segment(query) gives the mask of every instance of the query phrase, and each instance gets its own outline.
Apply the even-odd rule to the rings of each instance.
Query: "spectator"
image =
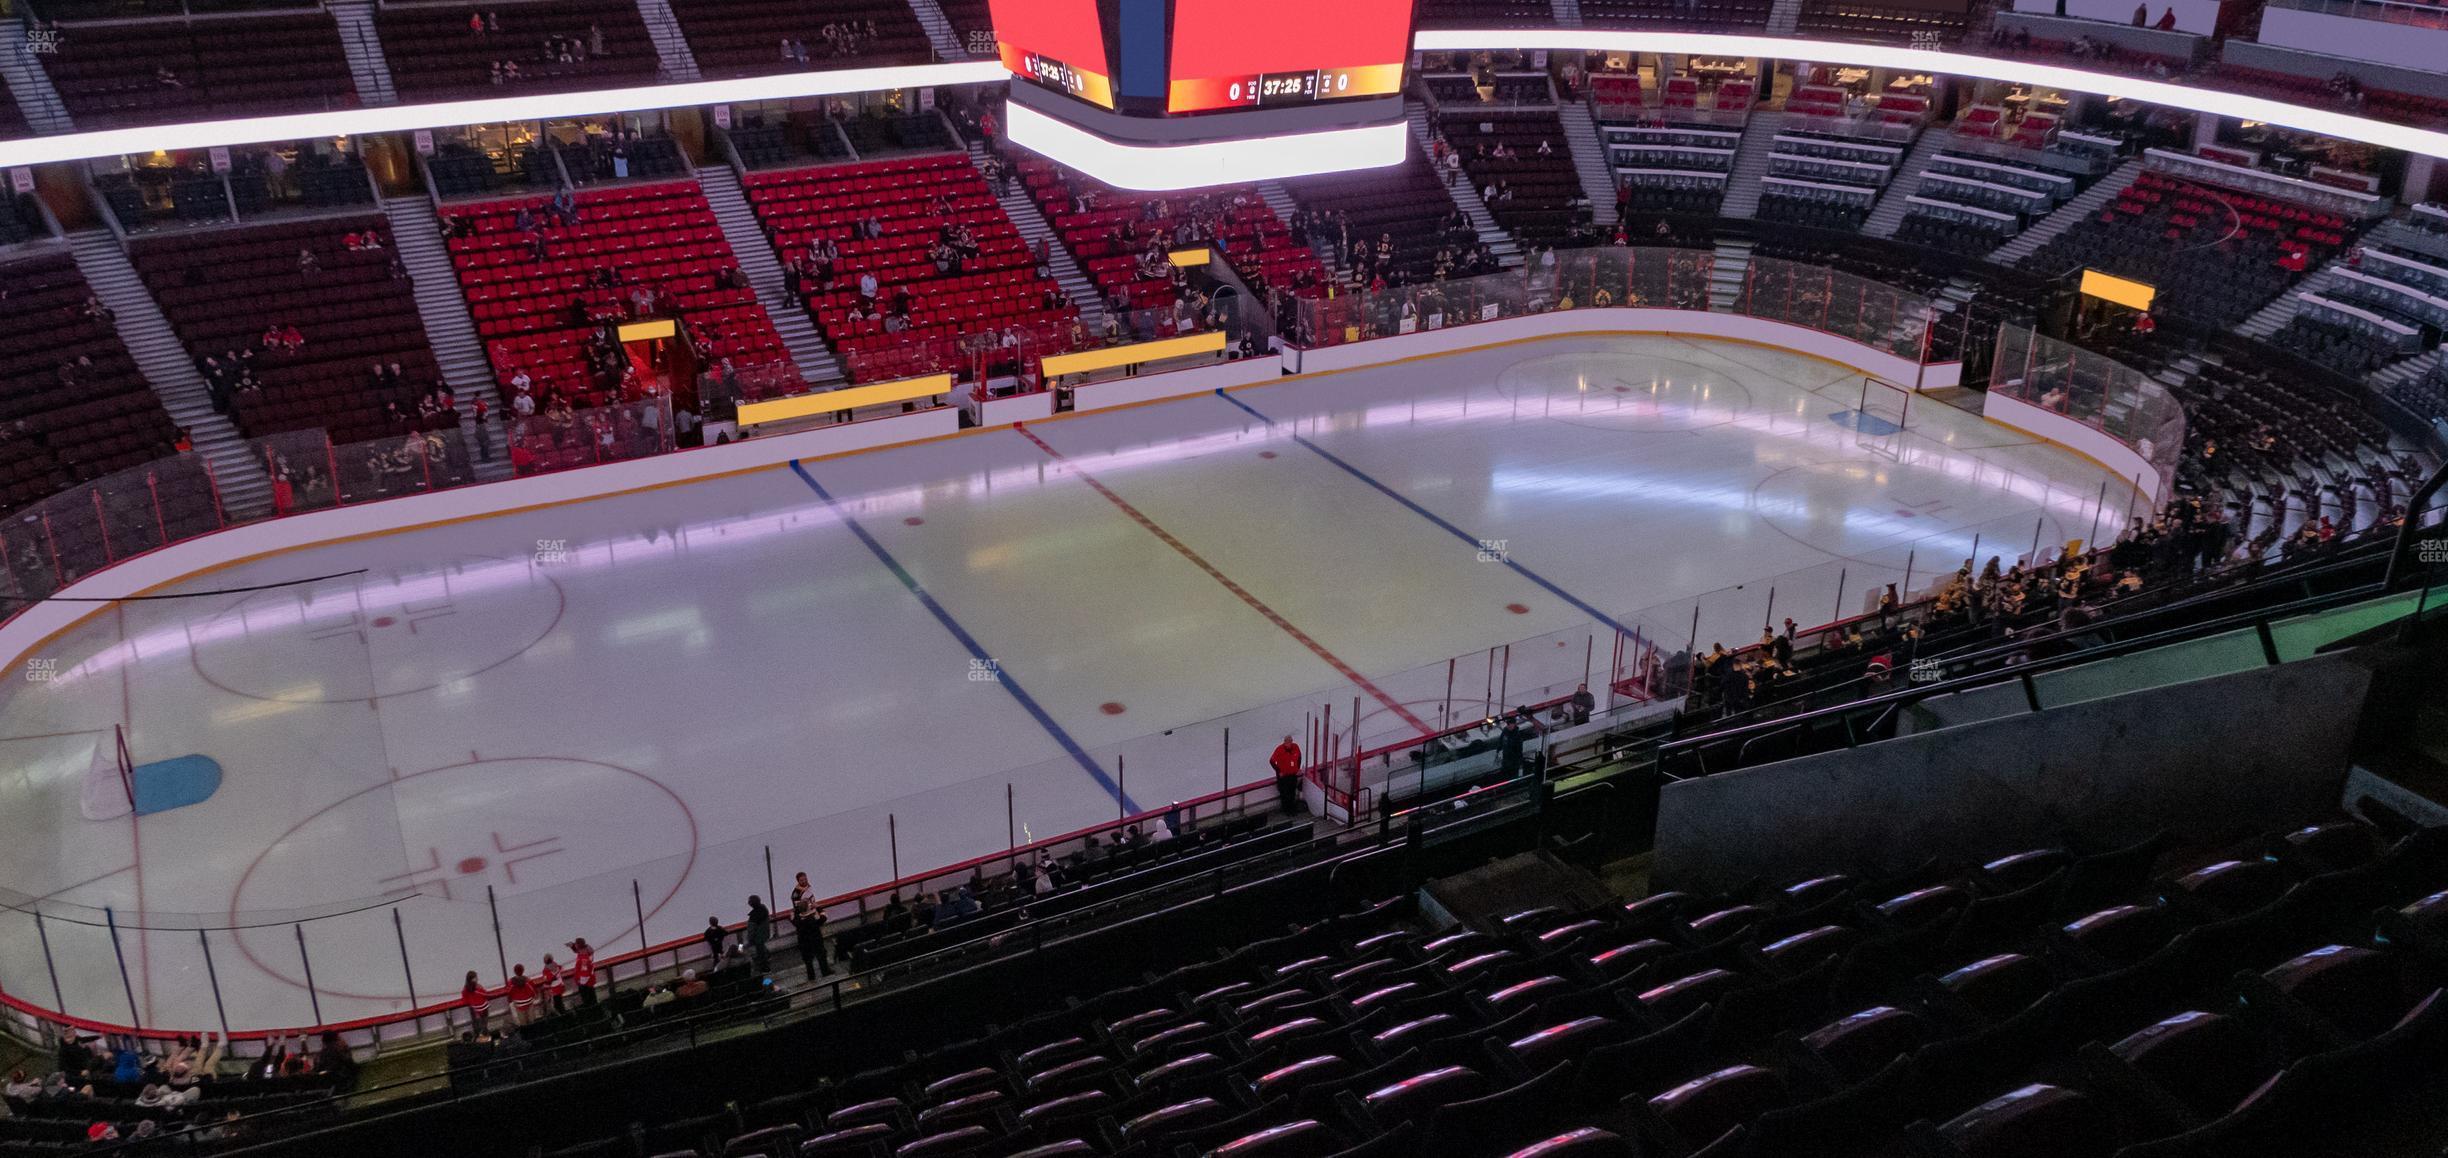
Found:
[[[582,1008],[592,1008],[596,1003],[594,950],[584,937],[580,937],[565,945],[574,955],[570,972],[571,980],[577,987]],[[481,424],[482,403],[479,399],[478,406],[479,420]]]
[[[641,1004],[641,1010],[652,1010],[669,1004],[677,998],[670,988],[657,985],[650,987]]]
[[[1299,785],[1302,762],[1301,749],[1288,733],[1270,756],[1268,763],[1274,773],[1280,806],[1287,814],[1298,814],[1301,810]]]
[[[692,999],[702,996],[708,992],[710,987],[707,982],[703,980],[695,969],[688,969],[682,971],[680,984],[675,988],[673,995],[675,999]]]
[[[745,928],[745,940],[750,952],[752,966],[759,975],[768,974],[770,965],[768,946],[771,934],[771,914],[759,895],[751,895],[748,900],[748,915]]]
[[[718,964],[723,959],[728,938],[728,934],[718,917],[709,917],[706,928],[701,935],[701,940],[707,945],[710,957]]]
[[[825,918],[821,906],[814,904],[812,899],[802,906],[795,903],[791,918],[795,939],[795,946],[808,979],[812,981],[830,972],[824,941]]]
[[[1595,700],[1586,683],[1581,683],[1569,700],[1571,723],[1575,725],[1584,724],[1589,721],[1594,710]]]
[[[564,996],[565,990],[562,970],[552,954],[546,953],[543,958],[537,981],[540,998],[557,1015],[565,1012]]]
[[[505,988],[511,1008],[514,1024],[523,1026],[531,1022],[534,1018],[539,996],[534,981],[527,976],[525,967],[522,963],[514,966]]]

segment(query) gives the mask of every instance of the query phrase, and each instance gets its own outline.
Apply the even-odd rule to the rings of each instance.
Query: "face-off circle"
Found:
[[[566,598],[559,584],[531,561],[471,556],[425,570],[375,574],[255,594],[194,629],[191,655],[198,675],[219,689],[248,698],[288,703],[349,703],[430,690],[508,663],[550,634],[561,618]]]
[[[1579,351],[1528,358],[1505,368],[1496,378],[1495,388],[1514,399],[1516,408],[1526,417],[1583,426],[1639,432],[1669,432],[1720,426],[1754,405],[1749,389],[1720,371],[1682,360],[1600,351]]]
[[[298,821],[260,850],[232,890],[230,917],[242,952],[266,974],[302,986],[293,948],[282,951],[285,928],[255,929],[252,914],[301,909],[340,912],[396,901],[412,922],[486,928],[488,887],[504,914],[504,925],[522,924],[523,898],[591,878],[607,881],[606,902],[573,914],[561,893],[549,893],[558,941],[582,934],[598,947],[634,941],[637,926],[627,882],[635,879],[649,923],[686,883],[700,851],[695,816],[677,794],[653,777],[609,763],[558,756],[477,760],[414,773],[353,792]],[[375,1001],[406,1001],[406,993],[367,994],[335,988],[321,977],[323,994]],[[490,944],[464,946],[474,961]]]

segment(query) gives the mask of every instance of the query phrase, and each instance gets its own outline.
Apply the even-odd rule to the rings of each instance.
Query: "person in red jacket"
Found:
[[[1299,785],[1302,762],[1301,748],[1288,733],[1271,755],[1268,762],[1275,775],[1275,782],[1281,806],[1285,812],[1295,814],[1301,811]]]
[[[525,1025],[533,1020],[538,999],[538,992],[534,981],[527,976],[524,964],[515,965],[505,988],[505,992],[509,1000],[515,1024]]]
[[[473,1032],[480,1037],[486,1034],[490,996],[480,982],[477,973],[471,970],[466,975],[462,993],[462,1003],[468,1013]]]
[[[537,980],[539,994],[543,1002],[549,1006],[551,1012],[556,1015],[565,1012],[564,997],[566,990],[562,970],[552,954],[545,954]]]
[[[571,968],[571,978],[577,989],[582,1008],[596,1005],[594,951],[585,938],[579,937],[566,945],[575,954]]]

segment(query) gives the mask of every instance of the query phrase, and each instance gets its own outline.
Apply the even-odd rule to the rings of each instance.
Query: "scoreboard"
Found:
[[[1412,0],[1174,0],[1168,112],[1177,113],[1400,94],[1412,23]]]
[[[1012,78],[1008,139],[1124,188],[1154,189],[1372,167],[1398,162],[1408,149],[1401,100],[1410,52],[1414,0],[989,0],[1000,60]]]

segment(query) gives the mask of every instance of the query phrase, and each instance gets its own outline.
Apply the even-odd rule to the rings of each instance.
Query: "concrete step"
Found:
[[[55,134],[75,131],[75,125],[48,76],[38,61],[38,43],[30,37],[27,24],[22,18],[10,16],[0,19],[0,74],[27,124],[39,134]]]
[[[1445,183],[1449,195],[1471,224],[1480,239],[1498,259],[1500,268],[1519,268],[1526,260],[1521,245],[1495,218],[1469,179]],[[1436,139],[1425,105],[1416,101],[1409,101],[1407,110],[1415,145],[1426,155],[1432,155],[1431,144]]]
[[[1094,281],[1084,270],[1029,193],[1024,182],[1014,177],[1008,193],[997,193],[997,201],[1022,237],[1033,247],[1044,244],[1056,282],[1081,313],[1082,324],[1092,332],[1099,332],[1110,312]],[[969,143],[968,151],[973,163],[982,169],[986,156],[983,145]]]
[[[2143,170],[2143,162],[2137,158],[2125,163],[2099,179],[2089,188],[2064,205],[2059,207],[1986,256],[1988,261],[2007,266],[2016,265],[2035,253],[2044,245],[2084,221],[2096,217],[2100,210],[2132,184]]]
[[[701,80],[699,68],[675,15],[665,0],[635,0],[640,15],[649,33],[660,60],[659,78],[666,82]]]
[[[2342,279],[2337,272],[2346,268],[2349,250],[2328,261],[2246,319],[2237,329],[2240,334],[2254,339],[2267,340],[2292,321],[2298,312],[2300,296],[2305,293],[2327,293]]]
[[[326,6],[335,18],[361,106],[396,105],[398,99],[391,74],[376,31],[373,0],[328,0]]]
[[[1722,312],[1731,311],[1737,304],[1747,277],[1748,266],[1754,247],[1749,240],[1723,239],[1716,242],[1710,280],[1711,309]]]
[[[1790,36],[1798,31],[1798,20],[1802,7],[1802,0],[1774,0],[1767,21],[1765,33],[1772,36]]]
[[[1558,114],[1579,181],[1590,201],[1595,219],[1602,222],[1610,219],[1617,201],[1616,177],[1608,151],[1587,105],[1577,101],[1559,102]]]
[[[131,264],[117,237],[105,228],[72,233],[68,239],[77,265],[95,294],[115,313],[118,334],[174,422],[187,429],[195,448],[211,465],[226,513],[233,520],[258,518],[270,512],[270,479],[231,420],[215,410],[194,361]]]
[[[938,60],[955,61],[968,59],[972,54],[936,0],[908,0],[909,8],[925,32]],[[975,55],[992,55],[990,49]]]
[[[847,377],[806,309],[793,303],[785,290],[785,270],[771,243],[767,240],[742,190],[737,172],[726,165],[700,169],[696,175],[734,255],[769,314],[802,379],[814,383],[839,383]]]
[[[1578,0],[1550,0],[1554,20],[1559,27],[1576,28],[1583,26],[1584,16]]]
[[[1950,135],[1943,131],[1924,131],[1904,159],[1880,195],[1862,229],[1866,236],[1892,238],[1910,211],[1909,198],[1918,193],[1922,175],[1932,161],[1943,149]]]
[[[432,200],[423,194],[388,198],[382,206],[390,225],[395,250],[411,278],[414,298],[445,383],[455,396],[466,399],[485,398],[497,410],[501,404],[491,367],[448,256]]]
[[[1779,111],[1757,110],[1748,119],[1736,154],[1719,215],[1726,218],[1745,219],[1755,217],[1762,189],[1760,179],[1766,175],[1775,135],[1781,130],[1785,115]]]

